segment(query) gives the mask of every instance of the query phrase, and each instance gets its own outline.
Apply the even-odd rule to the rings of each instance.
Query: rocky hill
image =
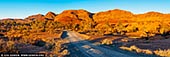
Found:
[[[138,47],[143,47],[145,46],[151,48],[155,48],[161,51],[156,51],[156,54],[164,54],[166,55],[169,51],[169,47],[170,45],[167,45],[168,41],[170,41],[166,39],[170,39],[170,14],[166,14],[157,12],[149,12],[141,14],[135,14],[128,11],[117,9],[111,10],[95,13],[91,13],[85,10],[82,9],[78,10],[66,10],[58,14],[56,14],[52,12],[48,12],[48,13],[44,15],[42,14],[38,14],[30,16],[24,19],[13,19],[9,18],[0,20],[0,44],[3,48],[0,48],[0,53],[30,53],[41,53],[52,54],[61,55],[57,57],[61,57],[70,54],[68,50],[70,50],[67,46],[68,42],[68,38],[66,39],[62,39],[59,37],[61,32],[65,30],[77,32],[81,33],[83,35],[76,36],[75,35],[77,34],[71,34],[75,37],[79,37],[80,36],[83,38],[87,38],[84,40],[92,40],[99,41],[99,43],[105,44],[109,44],[109,45],[114,43],[118,44],[119,43],[126,43],[122,45],[128,46],[122,48],[138,52],[145,52],[149,50],[142,49],[141,51]],[[168,50],[160,50],[161,48],[166,49],[164,48],[168,48]],[[137,47],[133,46],[129,46],[135,44]],[[149,54],[150,54],[154,53],[149,51]],[[82,41],[76,41],[76,43],[80,42]],[[154,40],[160,40],[155,42],[154,41]],[[109,35],[108,37],[106,36]],[[90,37],[93,36],[95,37]],[[164,40],[166,41],[161,41]],[[143,43],[145,44],[140,44]],[[149,47],[152,46],[154,47]],[[129,47],[131,48],[126,48]]]
[[[59,22],[65,24],[70,24],[70,23],[74,24],[87,23],[91,22],[94,23],[94,22],[98,24],[101,23],[106,23],[115,24],[119,22],[126,23],[138,22],[143,21],[168,21],[170,20],[169,17],[170,19],[170,14],[165,14],[157,12],[149,12],[142,14],[134,14],[128,11],[124,10],[117,9],[111,10],[95,13],[91,13],[85,10],[81,9],[79,10],[66,10],[59,14],[56,14],[52,12],[48,12],[48,13],[44,15],[40,14],[29,16],[23,20],[26,20],[27,22],[30,21],[36,21],[36,20],[40,21],[51,20],[57,22]],[[5,20],[7,20],[6,18]]]
[[[45,16],[41,14],[36,14],[38,15],[27,16],[29,17],[25,18],[25,20],[36,21],[36,20],[41,21],[42,21],[46,20]]]
[[[45,18],[54,20],[54,19],[56,16],[56,14],[52,12],[48,12],[45,16]]]
[[[134,14],[128,11],[118,9],[114,9],[114,10],[105,11],[103,12],[95,13],[95,15],[93,17],[94,21],[98,23],[104,23],[102,22],[107,23],[109,23],[107,22],[112,23],[117,23],[119,21],[130,21],[134,16]]]
[[[56,16],[54,21],[57,21],[63,23],[69,23],[80,24],[81,21],[92,22],[92,17],[91,19],[92,13],[89,12],[85,10],[66,10],[64,11],[60,14],[59,14]]]

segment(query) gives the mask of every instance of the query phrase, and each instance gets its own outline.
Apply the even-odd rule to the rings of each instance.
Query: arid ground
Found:
[[[66,10],[61,13],[57,14],[52,12],[48,12],[48,13],[44,15],[40,14],[29,16],[27,18],[21,19],[15,19],[9,18],[0,20],[0,53],[43,53],[47,55],[45,56],[52,57],[110,57],[114,56],[119,57],[153,57],[166,56],[166,57],[170,56],[170,14],[165,14],[158,12],[149,12],[141,14],[134,14],[131,12],[124,10],[117,9],[100,12],[95,13],[91,13],[85,10],[81,9],[79,10]]]

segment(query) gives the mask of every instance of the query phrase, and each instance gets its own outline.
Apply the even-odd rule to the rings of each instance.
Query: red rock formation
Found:
[[[140,22],[143,21],[163,21],[170,22],[170,14],[165,14],[157,12],[149,12],[142,14],[134,14],[128,11],[117,9],[101,12],[95,13],[94,15],[91,13],[85,10],[81,10],[83,9],[79,10],[66,10],[56,16],[56,14],[52,12],[48,12],[45,16],[41,14],[33,15],[28,17],[23,20],[27,22],[30,21],[34,21],[36,20],[41,21],[48,20],[52,20],[63,23],[64,24],[83,24],[84,26],[84,23],[88,23],[87,24],[91,22],[93,23],[96,22],[97,24],[101,23],[105,23],[114,24],[119,22],[124,23]]]
[[[90,13],[85,10],[66,10],[64,11],[60,14],[56,16],[54,21],[60,22],[65,24],[69,23],[78,24],[82,21],[88,21],[86,22],[91,21],[93,20],[90,18],[91,13]]]
[[[48,20],[43,16],[45,15],[39,14],[35,15],[33,15],[26,18],[24,19],[26,20],[37,21],[35,20],[42,21]]]
[[[93,16],[94,21],[98,23],[108,22],[111,23],[115,23],[116,22],[117,23],[119,21],[123,21],[121,20],[126,21],[132,20],[130,19],[135,16],[132,14],[134,13],[132,13],[128,11],[127,11],[116,9],[112,10],[106,11],[105,12],[101,12],[97,13],[94,15]]]
[[[155,12],[151,11],[153,12],[149,12],[142,14],[138,14],[134,16],[137,16],[132,19],[135,21],[156,21],[169,20],[166,18],[170,18],[170,14],[168,17],[168,14],[158,13],[160,12]]]
[[[56,15],[56,14],[52,12],[48,12],[45,16],[45,18],[50,19],[54,19]]]

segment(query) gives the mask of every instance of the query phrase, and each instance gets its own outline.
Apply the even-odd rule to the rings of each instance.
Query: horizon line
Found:
[[[0,20],[5,19],[24,19],[30,16],[40,14],[44,15],[48,13],[48,12],[52,12],[56,14],[60,14],[64,11],[66,10],[64,10],[58,13],[53,11],[49,11],[45,13],[39,13],[33,14],[23,17],[4,17],[0,18]],[[150,12],[157,12],[162,14],[166,14],[170,14],[170,12],[166,12],[166,13],[165,12],[157,11],[152,10],[144,12],[137,12],[139,13],[135,12],[129,10],[119,9],[117,10],[121,10],[131,12],[131,13],[136,15],[139,14],[144,14]],[[85,10],[91,13],[95,13],[93,14],[101,12],[105,12],[110,11],[108,10],[103,10],[105,11],[100,10],[102,11],[90,12],[89,10],[83,9],[65,9],[68,10]],[[117,9],[117,8],[113,9],[109,9],[111,10],[113,10]]]

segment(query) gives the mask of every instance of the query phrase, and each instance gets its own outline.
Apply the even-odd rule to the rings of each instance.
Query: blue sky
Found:
[[[5,18],[24,18],[28,16],[40,13],[43,14],[48,13],[46,12],[51,11],[56,13],[60,13],[64,10],[73,9],[84,9],[90,12],[97,12],[110,10],[114,9],[118,9],[127,10],[137,14],[140,13],[145,13],[149,11],[155,11],[165,13],[170,13],[170,0],[0,0],[0,19]]]

